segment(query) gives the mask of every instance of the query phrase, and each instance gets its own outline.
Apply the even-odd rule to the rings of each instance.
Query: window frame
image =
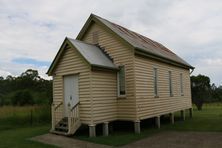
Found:
[[[118,97],[119,98],[126,98],[126,94],[127,93],[126,90],[126,81],[125,66],[124,65],[120,65],[119,67],[119,71],[117,73],[117,89],[118,93],[117,91]],[[123,80],[124,84],[124,91],[125,93],[123,94],[121,94],[120,90],[121,92],[120,87],[121,87],[120,84],[121,86],[120,79],[120,73],[122,67],[124,71],[124,82]]]
[[[181,96],[184,96],[184,92],[183,79],[183,73],[180,73],[180,92]]]
[[[154,91],[153,89],[154,93],[154,97],[157,98],[159,97],[158,86],[158,68],[157,67],[153,67],[153,87]]]
[[[169,91],[170,97],[173,97],[173,89],[172,76],[172,71],[168,71],[168,77]]]

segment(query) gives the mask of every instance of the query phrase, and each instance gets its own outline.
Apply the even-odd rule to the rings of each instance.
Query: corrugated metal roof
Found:
[[[192,66],[185,61],[170,50],[161,44],[144,36],[137,33],[126,28],[111,22],[105,19],[100,17],[93,14],[92,13],[93,17],[95,17],[112,30],[134,47],[134,48],[146,51],[147,52],[154,55],[168,59],[176,62],[187,66],[191,68],[193,68]]]
[[[86,43],[81,41],[70,38],[67,38],[79,52],[89,63],[90,64],[96,66],[107,68],[115,69],[119,69],[118,68],[112,61],[98,46],[91,44]]]

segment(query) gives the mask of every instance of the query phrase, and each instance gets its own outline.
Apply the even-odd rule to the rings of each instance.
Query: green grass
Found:
[[[198,111],[194,106],[194,109],[193,118],[188,118],[189,114],[190,113],[186,112],[186,117],[187,117],[185,121],[182,121],[180,116],[180,112],[176,113],[175,116],[175,123],[174,125],[170,124],[169,117],[164,117],[166,118],[161,119],[161,128],[157,129],[152,126],[150,126],[150,124],[146,126],[142,126],[141,133],[142,134],[134,134],[133,129],[132,127],[130,131],[116,131],[110,135],[106,137],[102,136],[92,137],[94,138],[89,138],[88,135],[84,134],[75,136],[75,138],[92,142],[114,146],[119,146],[124,145],[143,138],[150,136],[159,132],[168,131],[199,131],[218,132],[222,132],[222,104],[218,103],[220,104],[207,104],[203,106],[203,110],[202,111]]]
[[[202,111],[198,111],[195,107],[194,110],[194,114],[192,119],[187,118],[185,121],[177,121],[176,120],[175,125],[163,125],[163,129],[167,130],[186,131],[201,131],[218,132],[222,132],[222,104],[218,104],[214,103],[216,104],[207,104],[203,106],[203,110]],[[188,117],[188,112],[187,115]],[[178,114],[177,117],[178,119]]]
[[[20,107],[6,106],[2,106],[4,107],[0,107],[0,147],[3,148],[36,148],[53,147],[48,145],[47,145],[36,142],[29,140],[32,137],[43,134],[48,133],[50,128],[50,121],[51,119],[50,114],[50,110],[49,106],[24,106]]]
[[[50,107],[47,105],[42,105],[40,106],[15,106],[17,107],[11,106],[6,106],[0,107],[0,130],[5,129],[10,129],[14,128],[25,127],[33,125],[39,125],[46,124],[51,122]]]
[[[203,111],[198,111],[194,106],[194,113],[192,119],[188,117],[188,112],[186,112],[187,119],[184,121],[181,120],[179,112],[175,114],[175,124],[171,125],[168,117],[161,119],[161,129],[157,129],[153,127],[154,123],[141,121],[141,134],[134,134],[133,127],[126,128],[118,130],[114,130],[108,137],[101,136],[102,133],[96,132],[100,134],[97,137],[91,138],[88,137],[88,128],[86,131],[77,133],[73,138],[75,138],[92,142],[114,146],[119,146],[131,143],[137,140],[145,138],[160,132],[167,131],[197,131],[222,132],[222,104],[208,104],[203,106]],[[29,147],[33,148],[40,147],[51,147],[53,146],[43,144],[29,140],[32,137],[43,134],[48,133],[50,128],[48,114],[43,108],[35,106],[35,109],[31,107],[15,107],[17,108],[8,107],[0,108],[0,147],[3,148],[20,147],[24,148]],[[30,124],[30,112],[31,108],[33,111],[33,125]],[[44,123],[44,118],[46,120]]]
[[[49,148],[54,147],[49,145],[48,145],[37,142],[31,141],[30,138],[35,136],[43,134],[48,132],[49,130],[50,125],[42,125],[40,126],[35,126],[31,127],[21,128],[6,130],[1,130],[0,133],[0,147],[3,148],[47,148],[45,147]]]

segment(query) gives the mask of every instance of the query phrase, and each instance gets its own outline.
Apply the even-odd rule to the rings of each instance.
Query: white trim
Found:
[[[182,97],[184,95],[184,91],[183,80],[183,73],[180,73],[180,93]]]
[[[158,88],[158,68],[157,67],[153,67],[153,85],[154,91],[153,89],[154,93],[154,97],[159,97],[159,95],[158,91],[159,93]]]
[[[125,94],[120,94],[120,83],[119,74],[119,70],[117,73],[117,93],[119,98],[125,98],[126,96],[126,80],[125,67],[126,66],[122,65],[118,67],[121,67],[119,68],[123,67],[124,69],[124,84]]]
[[[170,97],[174,96],[173,95],[173,89],[172,76],[172,71],[168,71],[168,77],[169,91]]]

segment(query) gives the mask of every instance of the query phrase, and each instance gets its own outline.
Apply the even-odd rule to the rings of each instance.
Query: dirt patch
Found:
[[[169,131],[165,132],[162,132],[154,135],[135,142],[124,146],[121,147],[123,148],[143,148],[147,147],[152,148],[222,148],[222,133],[210,132],[176,132]],[[47,134],[39,136],[38,136],[31,139],[33,140],[44,143],[66,148],[112,148],[109,146],[91,143],[86,141],[83,141],[63,136],[61,136],[53,134]]]
[[[135,142],[127,145],[125,146],[122,147],[124,148],[142,148],[146,147],[153,148],[222,148],[222,133],[206,132],[162,132],[152,136]]]
[[[48,144],[53,145],[64,148],[110,148],[109,146],[97,144],[92,143],[71,138],[63,136],[52,134],[45,134],[43,135],[42,135],[35,137],[30,140],[32,140]]]

